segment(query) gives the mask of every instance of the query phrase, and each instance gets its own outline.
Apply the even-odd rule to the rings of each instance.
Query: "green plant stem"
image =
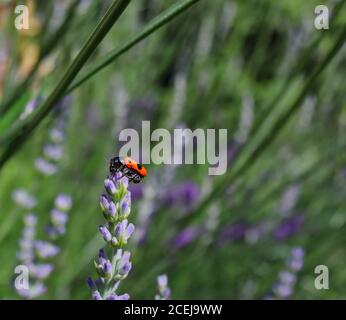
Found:
[[[0,169],[4,164],[19,148],[29,137],[42,120],[52,111],[54,106],[62,97],[70,84],[91,55],[113,25],[118,19],[124,11],[131,1],[132,0],[115,0],[111,5],[86,42],[79,53],[55,88],[40,108],[29,118],[13,127],[0,141],[0,146],[6,144],[5,149],[0,158]]]

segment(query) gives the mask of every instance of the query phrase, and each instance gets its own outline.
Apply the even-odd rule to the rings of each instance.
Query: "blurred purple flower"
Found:
[[[239,241],[244,240],[248,227],[245,223],[237,222],[238,223],[233,223],[225,226],[220,232],[220,233],[218,237],[218,243],[221,244],[226,244],[233,241]]]
[[[45,147],[44,145],[43,153],[46,158],[50,160],[57,161],[58,161],[63,157],[64,151],[63,146],[60,145],[48,144]]]
[[[54,267],[52,264],[44,263],[40,263],[42,264],[34,264],[28,265],[30,273],[30,276],[36,278],[40,280],[46,279],[51,273],[53,271]]]
[[[35,242],[35,247],[37,254],[40,258],[45,259],[53,257],[57,255],[60,251],[59,247],[56,246],[49,242],[38,240],[36,241]]]
[[[37,202],[36,198],[28,193],[28,191],[24,189],[17,189],[12,192],[12,198],[15,203],[21,207],[25,209],[31,209],[36,206]]]
[[[49,137],[53,143],[58,144],[62,143],[63,142],[65,138],[65,134],[64,133],[61,129],[55,128],[54,127],[50,130]]]
[[[55,200],[55,205],[58,210],[63,211],[65,212],[70,210],[72,206],[72,199],[70,195],[61,193],[59,194],[58,194]]]
[[[295,215],[295,216],[290,217],[283,220],[279,225],[274,232],[274,235],[275,239],[280,240],[284,240],[288,238],[290,236],[298,232],[302,226],[304,221],[304,220],[303,216],[299,215]]]
[[[24,218],[24,228],[22,232],[22,237],[20,238],[19,245],[19,250],[17,254],[17,257],[22,264],[24,264],[28,265],[32,264],[34,257],[34,243],[36,231],[37,218],[36,215],[32,214],[27,214]]]
[[[186,208],[192,206],[195,202],[199,200],[200,196],[200,187],[196,184],[195,183],[190,181],[186,181],[186,182],[174,187],[171,189],[166,191],[166,192],[163,196],[163,200],[165,205],[169,207],[171,207],[174,205],[182,205]]]
[[[142,198],[143,196],[143,188],[141,184],[133,184],[129,186],[129,189],[131,193],[131,196],[132,200],[137,200]]]
[[[25,120],[38,106],[42,99],[43,98],[39,96],[29,101],[26,105],[23,112],[20,114],[19,119],[21,120]]]
[[[203,231],[203,227],[187,227],[187,228],[183,230],[174,237],[171,239],[170,244],[173,249],[177,250],[187,246],[193,242],[195,240],[201,235]]]
[[[291,260],[290,258],[288,265],[289,263],[290,268],[296,272],[300,271],[303,265],[304,255],[305,255],[304,250],[300,247],[297,247],[293,248],[291,253],[292,255]]]
[[[40,157],[35,160],[35,166],[38,171],[45,175],[49,176],[55,174],[57,171],[57,167],[56,165],[49,162],[43,158],[41,157]]]
[[[300,187],[297,185],[292,185],[286,189],[280,201],[279,207],[279,211],[282,215],[286,215],[290,213],[295,206],[298,200],[300,192]]]
[[[277,284],[276,282],[273,287],[274,298],[283,299],[288,299],[292,295],[294,291],[294,287],[297,281],[297,272],[301,269],[303,265],[304,251],[301,247],[294,247],[291,252],[291,255],[288,260],[286,264],[285,269],[279,273]]]
[[[55,201],[55,207],[51,210],[50,217],[50,224],[46,226],[46,232],[51,239],[56,239],[61,236],[65,234],[66,230],[66,226],[68,219],[68,212],[72,206],[72,199],[70,195],[61,193],[56,196]]]
[[[44,294],[47,290],[46,286],[41,282],[37,282],[35,283],[31,283],[28,289],[21,289],[17,290],[17,293],[22,297],[28,299],[34,299]]]
[[[55,105],[54,109],[55,117],[53,127],[50,131],[49,139],[43,149],[43,155],[35,160],[35,165],[36,169],[44,175],[50,176],[55,174],[58,170],[57,164],[62,158],[64,154],[64,145],[63,145],[65,137],[66,125],[69,114],[69,109],[72,102],[71,96],[66,96]]]
[[[163,274],[164,275],[159,275],[157,278],[158,293],[155,297],[155,300],[169,300],[171,296],[171,291],[169,287],[168,286],[168,279],[167,275]]]

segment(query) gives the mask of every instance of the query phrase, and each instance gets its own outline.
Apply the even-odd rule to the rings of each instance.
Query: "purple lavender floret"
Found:
[[[61,193],[55,198],[55,207],[51,210],[50,217],[50,224],[46,226],[46,232],[51,239],[55,239],[65,234],[66,230],[66,225],[68,221],[68,211],[70,211],[72,207],[72,199],[70,195]]]
[[[292,295],[294,291],[294,287],[297,281],[297,272],[301,269],[303,265],[304,251],[301,247],[294,247],[291,252],[291,255],[288,260],[286,264],[286,268],[279,273],[278,281],[274,284],[273,289],[274,297],[278,299],[288,299]]]
[[[197,239],[202,233],[203,232],[203,228],[199,227],[187,227],[175,236],[170,242],[172,248],[176,250],[180,249],[187,246]]]
[[[56,256],[60,251],[59,247],[49,242],[38,240],[36,241],[35,242],[35,247],[37,255],[41,258],[44,259],[50,258]]]
[[[137,200],[142,198],[144,194],[142,185],[140,184],[133,184],[129,186],[129,189],[131,193],[131,196],[132,200]]]
[[[70,210],[72,206],[72,199],[70,195],[59,193],[55,200],[55,205],[57,209],[65,212]]]
[[[94,262],[97,273],[99,277],[97,280],[88,279],[88,284],[92,292],[92,298],[95,300],[128,300],[130,295],[126,294],[118,295],[116,292],[121,281],[126,278],[132,268],[132,264],[130,260],[131,255],[129,251],[123,251],[123,248],[127,243],[134,231],[134,225],[126,220],[129,216],[131,208],[131,194],[128,190],[128,179],[120,174],[113,174],[104,179],[104,187],[107,193],[100,196],[100,204],[106,224],[99,226],[99,231],[107,246],[99,251],[98,259]],[[113,253],[108,257],[106,250]]]
[[[20,120],[24,120],[29,117],[32,113],[38,106],[42,99],[43,98],[39,96],[29,101],[26,105],[23,112],[20,114],[19,118]]]
[[[304,250],[300,247],[296,247],[292,249],[291,255],[292,255],[290,260],[289,261],[288,265],[289,263],[290,268],[296,272],[300,271],[303,265],[304,259],[304,254],[305,256]]]
[[[36,215],[31,213],[32,214],[27,214],[24,218],[24,228],[22,232],[22,236],[19,242],[20,247],[17,256],[21,263],[27,265],[31,264],[34,258],[34,243],[36,231],[37,218]]]
[[[30,285],[29,289],[21,289],[17,290],[17,293],[22,297],[26,299],[34,299],[38,297],[43,295],[47,290],[46,286],[41,282],[37,282],[30,284]]]
[[[223,245],[224,244],[235,241],[239,241],[244,240],[246,233],[249,228],[250,227],[246,224],[241,222],[237,222],[225,226],[220,232],[218,239],[218,243]]]
[[[54,269],[53,264],[45,262],[46,260],[55,256],[60,252],[60,248],[51,242],[39,240],[35,239],[36,232],[37,216],[34,214],[26,214],[24,220],[24,228],[22,232],[22,236],[19,242],[20,248],[17,256],[21,264],[28,266],[30,277],[29,289],[16,289],[18,294],[22,297],[28,299],[33,299],[38,297],[45,293],[47,289],[43,282],[46,279],[50,276]],[[47,234],[52,240],[56,239],[65,233],[65,227],[68,220],[67,211],[71,209],[72,204],[72,200],[70,196],[65,194],[58,194],[55,200],[55,208],[52,209],[51,214],[51,219],[50,223],[46,228]],[[24,194],[24,199],[28,198],[25,192]],[[23,194],[20,198],[23,199]]]
[[[63,158],[64,154],[64,146],[65,134],[69,113],[68,113],[71,102],[71,97],[67,96],[62,99],[54,108],[55,116],[56,114],[53,127],[50,131],[49,136],[49,140],[43,148],[43,152],[41,157],[38,157],[35,161],[35,165],[36,169],[44,175],[48,176],[53,175],[58,171],[58,162]]]
[[[52,264],[46,263],[41,263],[39,264],[32,264],[28,266],[28,267],[30,271],[30,275],[35,278],[41,280],[43,280],[49,277],[49,276],[54,269],[54,267]]]
[[[181,205],[185,207],[190,207],[198,201],[200,197],[200,187],[196,184],[195,183],[190,181],[187,181],[183,183],[166,192],[163,196],[163,200],[166,206],[170,207],[174,205]]]
[[[284,240],[298,232],[301,228],[303,224],[304,220],[303,216],[299,215],[295,215],[295,216],[290,217],[283,220],[276,229],[274,233],[274,237],[278,240]]]
[[[192,205],[199,199],[200,195],[200,189],[198,185],[190,181],[187,181],[180,186],[179,191],[181,199],[184,205],[190,206]]]
[[[169,300],[171,297],[171,291],[169,287],[168,286],[168,279],[167,275],[163,274],[158,276],[157,279],[158,294],[155,296],[155,300]]]
[[[49,162],[45,159],[41,157],[40,157],[35,160],[35,166],[37,170],[43,174],[48,176],[53,175],[57,172],[57,166],[54,164]]]
[[[15,203],[24,209],[26,209],[30,210],[35,207],[37,203],[37,199],[33,196],[29,194],[29,192],[25,189],[17,189],[12,192],[12,198]]]

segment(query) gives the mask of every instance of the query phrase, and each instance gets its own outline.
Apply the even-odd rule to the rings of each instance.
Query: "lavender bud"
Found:
[[[116,188],[119,189],[124,188],[122,189],[127,189],[128,187],[128,178],[121,173],[119,172],[117,172],[115,176],[116,182]]]
[[[16,190],[12,192],[12,197],[13,201],[23,208],[26,209],[31,209],[36,206],[37,202],[36,198],[32,196],[24,189],[16,189]]]
[[[49,134],[49,136],[53,143],[58,144],[63,142],[65,137],[63,131],[59,129],[54,127],[55,128],[52,128]]]
[[[30,274],[32,276],[36,278],[41,280],[45,279],[50,275],[54,268],[52,264],[37,264],[35,265],[33,264],[29,266]]]
[[[102,195],[100,197],[100,204],[102,211],[106,211],[109,205],[109,201],[110,202],[107,197],[108,196]]]
[[[119,275],[124,277],[127,276],[127,275],[131,269],[132,265],[130,261],[129,260],[131,255],[129,251],[125,251],[122,255],[118,264],[118,271]]]
[[[170,299],[171,292],[169,288],[168,287],[168,279],[167,275],[163,274],[165,275],[160,275],[157,277],[158,293],[155,297],[156,300],[166,300]]]
[[[131,208],[131,195],[129,191],[128,191],[124,197],[120,204],[120,214],[119,214],[122,219],[126,219],[129,216]]]
[[[107,180],[104,180],[104,186],[107,192],[110,196],[114,196],[115,195],[117,191],[116,186],[113,180],[109,179],[105,179]]]
[[[64,153],[64,149],[63,146],[59,145],[51,144],[49,144],[44,147],[43,152],[44,156],[50,160],[57,161],[58,161],[62,158]]]
[[[106,242],[108,242],[112,240],[112,236],[107,227],[101,225],[99,228],[99,230],[103,238]]]
[[[44,284],[40,282],[35,282],[37,283],[31,284],[29,289],[21,289],[17,290],[17,293],[22,297],[28,299],[33,299],[38,297],[44,294],[46,291],[47,290]]]
[[[95,300],[103,300],[103,299],[99,291],[97,290],[96,290],[92,292],[92,299]]]
[[[70,210],[72,206],[72,200],[71,196],[64,194],[60,194],[56,197],[55,202],[55,204],[56,208],[60,210],[65,212]]]
[[[24,219],[24,222],[26,226],[30,227],[34,227],[36,225],[37,221],[37,217],[33,214],[27,214]]]
[[[112,237],[111,241],[111,245],[115,248],[119,245],[119,243],[117,239],[115,238],[117,237]]]
[[[26,119],[37,107],[40,102],[41,99],[40,96],[29,101],[26,105],[23,112],[20,114],[19,119],[22,120]]]
[[[38,256],[44,259],[56,256],[60,251],[59,247],[56,246],[48,242],[40,241],[35,241],[35,248],[37,252]]]
[[[116,217],[117,213],[117,209],[115,203],[107,198],[107,196],[103,195],[101,195],[100,200],[100,204],[101,208],[103,211],[105,219],[112,221],[117,218]]]
[[[158,287],[161,288],[161,289],[166,287],[168,283],[168,279],[167,275],[163,274],[165,275],[162,275],[158,276],[157,280],[158,282]]]
[[[66,213],[54,208],[51,212],[51,220],[53,224],[53,225],[58,226],[63,226],[67,223],[68,217]]]
[[[96,291],[97,289],[96,283],[94,281],[91,277],[88,277],[87,280],[87,284],[90,288],[92,291]]]
[[[292,257],[296,259],[302,259],[304,256],[304,250],[300,247],[296,247],[292,249]]]
[[[38,171],[45,175],[49,176],[55,174],[57,171],[57,166],[47,161],[43,158],[40,157],[35,160],[35,166]]]
[[[117,295],[115,294],[111,294],[108,298],[108,300],[121,300],[126,301],[124,300],[129,300],[129,298],[130,298],[128,294]]]

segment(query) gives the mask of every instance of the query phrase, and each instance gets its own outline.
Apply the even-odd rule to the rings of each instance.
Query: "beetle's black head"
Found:
[[[123,165],[123,160],[119,157],[115,157],[110,160],[110,164],[109,171],[112,173],[114,173],[118,171]]]

